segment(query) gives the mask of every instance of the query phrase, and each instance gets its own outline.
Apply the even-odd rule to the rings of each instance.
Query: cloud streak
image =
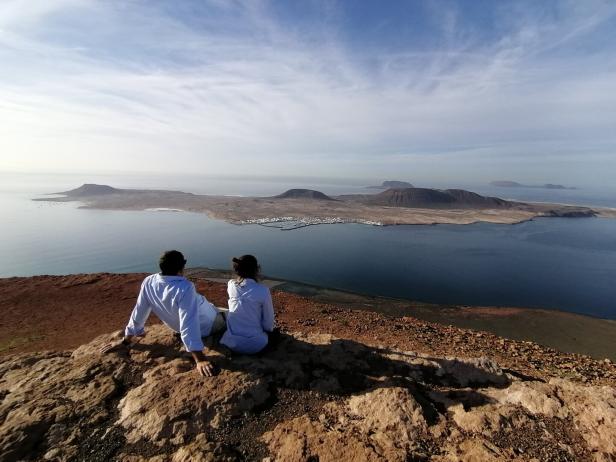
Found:
[[[350,3],[329,3],[325,21],[318,5],[309,17],[282,17],[275,3],[253,2],[182,2],[182,9],[172,9],[164,2],[94,2],[82,0],[27,2],[8,0],[0,9],[0,59],[5,69],[0,76],[0,124],[3,128],[1,169],[114,170],[194,172],[373,176],[392,175],[406,168],[415,175],[443,177],[443,170],[466,164],[469,176],[486,179],[515,162],[527,163],[532,169],[559,170],[553,159],[571,159],[571,152],[578,152],[577,163],[587,165],[587,176],[593,176],[597,158],[611,162],[616,144],[616,64],[613,32],[615,8],[609,3],[558,2],[549,10],[532,5],[521,11],[514,4],[495,8],[490,33],[454,3],[422,11],[424,23],[431,24],[435,39],[417,36],[394,48],[386,42],[360,47],[362,31],[344,22]],[[564,168],[558,177],[572,175]]]

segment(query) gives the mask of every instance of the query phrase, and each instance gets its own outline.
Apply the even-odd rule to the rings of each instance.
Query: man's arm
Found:
[[[130,345],[135,337],[141,337],[145,335],[145,331],[144,326],[151,312],[151,306],[148,300],[145,290],[146,280],[143,280],[137,300],[132,312],[127,326],[126,326],[123,339],[106,344],[100,349],[101,353],[105,353],[116,350],[121,347]]]
[[[191,354],[196,363],[196,367],[199,373],[204,376],[210,376],[214,375],[214,366],[208,361],[203,353],[204,346],[201,337],[201,332],[198,307],[200,298],[196,292],[195,288],[191,285],[186,291],[179,303],[179,310],[180,332],[181,338],[186,348]]]
[[[141,287],[135,306],[132,312],[125,330],[125,337],[145,336],[145,324],[151,312],[151,305],[147,297],[146,288],[147,283],[145,279]]]

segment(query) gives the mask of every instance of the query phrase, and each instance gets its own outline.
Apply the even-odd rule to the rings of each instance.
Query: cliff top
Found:
[[[485,333],[434,324],[407,317],[394,318],[320,303],[274,290],[274,301],[283,334],[276,345],[260,356],[227,356],[212,343],[208,353],[221,372],[211,379],[199,376],[176,336],[162,325],[149,325],[146,337],[128,351],[99,355],[99,347],[121,333],[105,333],[85,343],[77,340],[115,324],[121,328],[130,312],[142,275],[97,274],[58,277],[12,278],[0,283],[4,311],[12,316],[39,303],[43,292],[48,296],[49,306],[30,315],[33,326],[45,327],[41,344],[52,350],[5,355],[0,362],[0,460],[119,460],[137,462],[236,460],[413,460],[609,460],[616,455],[616,369],[612,363],[563,353],[528,342],[516,342]],[[196,280],[198,286],[216,305],[224,302],[224,283]],[[67,330],[67,321],[80,328]],[[64,306],[54,310],[56,300]],[[67,342],[76,345],[66,351]]]

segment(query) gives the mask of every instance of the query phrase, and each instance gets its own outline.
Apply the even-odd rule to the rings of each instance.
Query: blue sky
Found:
[[[616,178],[616,4],[612,1],[294,1],[233,1],[219,0],[179,1],[2,0],[0,10],[0,171],[156,172],[220,174],[292,175],[365,178],[401,178],[425,182],[513,180],[529,182],[560,182],[580,185],[613,183]]]

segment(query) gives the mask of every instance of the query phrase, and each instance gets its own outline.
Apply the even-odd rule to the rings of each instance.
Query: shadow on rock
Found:
[[[540,459],[583,460],[592,453],[610,455],[610,433],[616,426],[616,396],[613,389],[583,388],[568,382],[524,382],[504,372],[490,359],[435,358],[383,347],[375,347],[322,334],[283,334],[273,349],[258,356],[227,356],[212,348],[209,355],[221,370],[217,377],[199,377],[190,356],[182,351],[178,340],[164,326],[152,326],[143,340],[128,352],[100,355],[98,350],[112,336],[104,335],[71,353],[43,353],[6,357],[0,365],[0,460],[108,460],[164,462],[255,459],[273,456],[277,460],[505,460],[516,457],[514,446],[524,447],[527,455]],[[526,433],[533,437],[519,440]]]

